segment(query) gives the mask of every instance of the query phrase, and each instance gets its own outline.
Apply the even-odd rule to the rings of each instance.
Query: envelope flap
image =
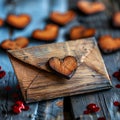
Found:
[[[50,71],[46,66],[47,61],[52,57],[56,57],[63,58],[66,56],[71,55],[76,57],[76,55],[80,64],[81,58],[83,56],[84,56],[94,48],[94,45],[93,38],[88,38],[90,39],[86,39],[66,42],[61,43],[57,43],[42,45],[28,48],[17,50],[9,50],[8,53],[9,53],[14,57],[24,62],[34,66],[40,69],[46,70],[46,71],[50,72]]]

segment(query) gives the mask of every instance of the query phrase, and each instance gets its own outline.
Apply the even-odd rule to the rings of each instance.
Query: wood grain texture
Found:
[[[106,119],[107,120],[119,120],[120,118],[120,113],[119,111],[113,104],[114,101],[120,101],[120,94],[119,96],[120,91],[117,87],[116,89],[114,85],[119,84],[119,81],[111,75],[120,68],[120,62],[119,64],[120,57],[120,53],[118,52],[117,52],[110,55],[102,55],[104,59],[105,63],[106,66],[112,81],[113,87],[112,89],[100,92],[88,94],[85,94],[71,97],[70,100],[71,98],[72,112],[73,110],[74,119],[81,120],[96,120],[100,117],[105,117]],[[80,23],[88,27],[92,27],[96,29],[97,33],[96,34],[96,38],[98,38],[102,35],[109,34],[113,36],[114,37],[120,37],[120,30],[113,27],[111,23],[111,18],[114,12],[120,10],[119,1],[109,0],[98,0],[104,3],[106,5],[107,9],[106,11],[101,13],[89,16],[85,16],[81,14],[80,14],[78,18]],[[84,115],[83,112],[86,108],[86,106],[90,103],[96,103],[101,108],[100,112],[95,113],[95,114]],[[78,24],[78,21],[76,20],[74,24]],[[74,3],[74,7],[75,6],[76,3]],[[71,5],[69,5],[73,7],[72,3]],[[72,0],[70,1],[72,2]]]
[[[33,30],[38,28],[42,29],[47,24],[45,20],[47,18],[48,18],[49,13],[54,10],[65,11],[67,10],[67,0],[55,1],[57,0],[35,0],[37,1],[29,0],[0,0],[0,17],[4,19],[6,18],[7,14],[12,13],[18,14],[22,13],[26,13],[30,15],[32,17],[32,21],[25,29],[21,30],[13,29],[7,26],[0,28],[0,43],[4,40],[9,38],[10,39],[14,39],[17,37],[21,36],[30,37]],[[7,112],[8,115],[7,116],[2,113],[2,108],[0,111],[0,120],[9,120],[16,119],[20,120],[23,119],[36,120],[34,119],[41,120],[50,120],[63,119],[63,107],[60,107],[56,106],[56,101],[58,100],[63,101],[63,98],[59,99],[58,99],[50,101],[45,101],[41,103],[37,103],[31,104],[30,105],[31,110],[29,111],[24,112],[19,115],[15,115],[15,116],[8,113]],[[3,87],[2,92],[4,94],[0,94],[0,99],[2,99],[1,104],[1,105],[10,107],[12,106],[14,101],[11,99],[11,95],[9,92],[9,95],[4,89],[4,87],[8,85],[8,82],[5,81],[9,81],[10,86],[13,88],[15,88],[16,84],[18,84],[9,59],[6,53],[6,52],[1,49],[0,50],[0,66],[2,66],[3,70],[5,70],[8,76],[0,80],[0,85],[2,89]],[[62,28],[64,29],[60,29],[60,32],[58,37],[56,41],[58,42],[63,41],[64,41],[63,36],[64,32],[66,28]],[[47,43],[35,41],[36,40],[32,39],[31,38],[29,46],[35,46],[39,44],[45,44]],[[31,112],[33,115],[33,117],[26,117],[30,115]],[[3,100],[1,95],[6,96]],[[17,91],[14,89],[12,89],[12,91]],[[15,85],[13,82],[16,82]],[[20,97],[21,98],[22,98],[21,94]],[[7,95],[7,93],[8,94],[8,98]],[[9,75],[10,72],[10,77]],[[14,81],[13,80],[14,77]],[[48,104],[49,102],[49,106]],[[54,111],[53,109],[54,107]],[[39,117],[38,115],[39,113]]]
[[[79,40],[60,43],[50,44],[35,47],[22,49],[18,50],[11,50],[7,52],[10,54],[10,58],[19,81],[20,85],[24,98],[26,102],[31,102],[49,99],[65,96],[69,96],[77,94],[95,91],[102,89],[106,89],[111,87],[111,83],[103,61],[100,53],[95,43],[93,38],[89,38],[87,39],[83,39]],[[78,64],[77,70],[76,71],[72,78],[69,80],[64,79],[49,72],[43,71],[41,70],[48,70],[46,69],[48,68],[44,69],[50,57],[56,56],[55,57],[63,58],[67,55],[71,55],[75,57],[76,57]],[[36,69],[39,68],[41,69]]]

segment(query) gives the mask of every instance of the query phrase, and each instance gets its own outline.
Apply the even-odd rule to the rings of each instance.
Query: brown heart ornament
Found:
[[[75,57],[71,56],[67,56],[62,60],[57,57],[53,57],[49,59],[48,64],[51,69],[52,70],[56,73],[62,76],[63,77],[68,78],[66,79],[70,79],[74,74],[77,68],[77,61]]]
[[[60,25],[65,25],[72,21],[75,17],[76,15],[74,11],[70,10],[64,13],[62,13],[55,11],[50,14],[50,19],[54,22]]]
[[[31,21],[31,17],[27,14],[23,14],[17,15],[13,14],[9,14],[6,19],[7,24],[8,24],[13,27],[18,29],[22,29],[26,27],[30,22]]]

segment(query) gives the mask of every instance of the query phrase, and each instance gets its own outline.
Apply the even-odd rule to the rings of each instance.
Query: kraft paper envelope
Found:
[[[41,45],[33,47],[16,50],[9,50],[8,53],[15,72],[19,82],[22,93],[26,102],[32,102],[50,99],[64,96],[68,96],[85,93],[96,91],[104,89],[107,89],[111,87],[111,82],[105,66],[99,50],[95,41],[94,38],[89,38],[87,39],[83,39],[72,41],[65,42],[61,43],[57,43]],[[70,80],[68,80],[59,76],[58,76],[49,70],[46,66],[46,64],[51,57],[58,57],[62,59],[66,56],[69,56],[67,55],[71,55],[75,57],[76,57],[78,64],[77,70]]]

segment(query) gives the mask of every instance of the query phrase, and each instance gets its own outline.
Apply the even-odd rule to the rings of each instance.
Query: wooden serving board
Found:
[[[28,48],[17,50],[12,50],[8,51],[9,55],[11,61],[16,74],[21,88],[22,93],[26,102],[32,102],[50,99],[59,97],[64,96],[70,96],[72,95],[84,93],[96,91],[104,89],[107,89],[111,87],[111,82],[105,66],[102,58],[96,43],[95,42],[94,38],[90,38],[86,39],[82,39],[74,41],[70,41],[61,43],[56,43],[44,45]],[[72,56],[76,57],[78,63],[78,67],[75,73],[71,79],[69,80],[60,77],[54,74],[50,71],[47,69],[46,64],[50,57],[56,57],[63,58],[68,55],[72,55]]]

